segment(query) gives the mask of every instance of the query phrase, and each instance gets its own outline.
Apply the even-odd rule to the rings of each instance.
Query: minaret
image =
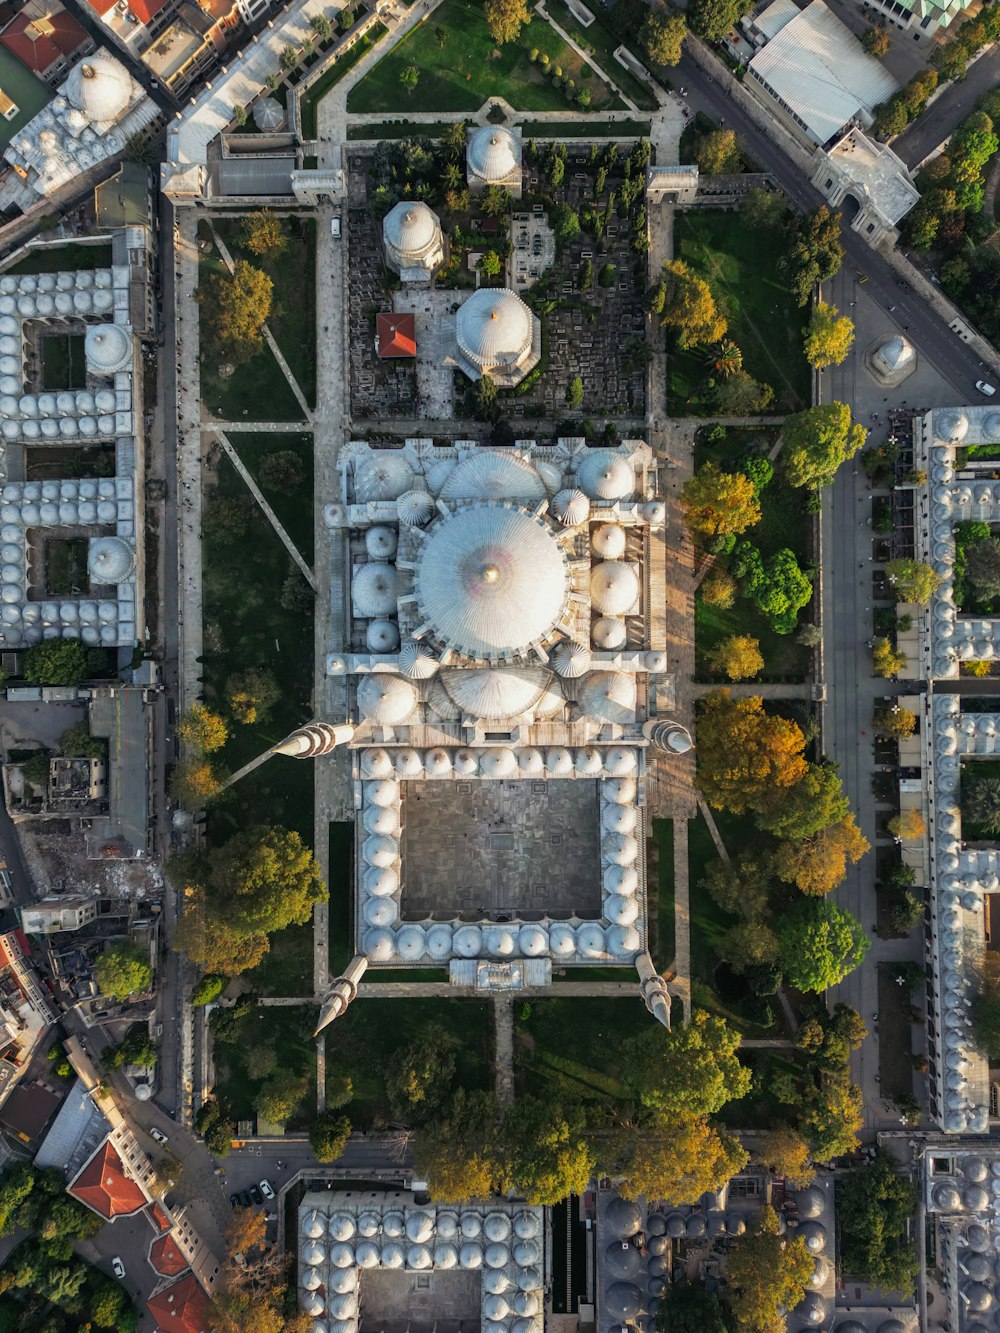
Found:
[[[658,974],[648,952],[643,952],[636,957],[636,966],[640,982],[640,990],[647,1009],[661,1024],[669,1030],[671,1026],[671,1001],[666,981]]]
[[[323,722],[312,722],[301,727],[272,749],[272,753],[281,754],[299,759],[310,759],[330,753],[333,749],[350,741],[354,734],[354,727],[348,724],[335,725]]]
[[[680,723],[672,721],[651,719],[643,725],[643,735],[649,740],[651,748],[661,751],[669,755],[685,754],[693,748],[693,741],[689,731]]]
[[[322,1006],[314,1036],[319,1034],[326,1026],[340,1016],[356,996],[359,983],[367,969],[369,960],[365,954],[356,954],[342,975],[333,981]]]

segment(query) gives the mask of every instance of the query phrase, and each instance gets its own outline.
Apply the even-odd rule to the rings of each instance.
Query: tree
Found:
[[[688,8],[688,21],[692,31],[707,41],[716,42],[722,41],[740,18],[752,9],[752,0],[693,0]]]
[[[157,1046],[145,1027],[138,1025],[121,1042],[108,1048],[106,1055],[107,1062],[111,1068],[118,1069],[130,1065],[150,1069],[155,1066],[157,1059]]]
[[[412,95],[419,81],[420,75],[419,67],[415,64],[411,63],[404,67],[399,76],[399,82],[408,94]]]
[[[735,578],[721,566],[715,565],[702,581],[698,595],[704,604],[724,610],[731,608],[735,601],[738,585]]]
[[[226,977],[213,974],[206,974],[196,984],[192,991],[191,1002],[192,1006],[202,1006],[211,1003],[222,993],[226,983]]]
[[[259,931],[274,932],[293,924],[303,924],[310,919],[314,905],[326,899],[326,890],[312,851],[303,842],[298,832],[268,826],[255,826],[237,833],[221,846],[191,857],[178,858],[179,869],[194,871],[195,882],[203,883],[209,902],[219,916],[244,935]]]
[[[757,813],[760,826],[777,837],[795,840],[810,838],[825,828],[844,819],[849,813],[849,804],[836,766],[824,762],[820,764],[810,764],[803,778],[789,790],[776,794],[774,802],[762,804]]]
[[[846,404],[834,402],[806,409],[787,418],[782,428],[783,448],[782,456],[786,475],[791,485],[798,487],[815,487],[831,484],[841,464],[858,453],[864,445],[867,433],[859,423],[852,423],[850,409]]]
[[[281,67],[287,71],[291,70],[299,63],[299,53],[290,45],[285,45],[282,49],[279,55],[279,60]]]
[[[351,1123],[347,1116],[327,1110],[320,1114],[311,1124],[309,1130],[309,1140],[317,1160],[322,1163],[329,1163],[337,1160],[345,1150],[351,1133]]]
[[[769,967],[777,961],[780,951],[779,939],[775,931],[760,919],[752,919],[733,926],[724,934],[720,947],[720,955],[735,973],[743,974],[762,967]]]
[[[171,776],[170,785],[170,794],[178,804],[190,810],[198,810],[220,795],[223,789],[223,781],[209,760],[202,757],[178,763]]]
[[[782,842],[776,850],[773,861],[775,873],[781,878],[796,885],[803,893],[820,897],[832,891],[846,876],[848,862],[854,864],[869,850],[870,845],[856,825],[853,813],[800,842]]]
[[[862,37],[862,43],[866,51],[877,58],[885,57],[890,48],[890,35],[884,26],[868,26]]]
[[[771,1333],[785,1326],[784,1311],[793,1309],[804,1297],[816,1263],[802,1236],[780,1236],[778,1215],[770,1206],[763,1208],[760,1219],[753,1229],[731,1240],[728,1261],[728,1278],[733,1291],[731,1305],[741,1330],[747,1333]]]
[[[502,1149],[502,1172],[505,1188],[516,1188],[530,1204],[552,1206],[571,1194],[580,1194],[586,1189],[595,1166],[594,1155],[577,1117],[569,1117],[558,1104],[531,1097],[522,1097],[508,1110],[500,1134]]]
[[[721,641],[705,655],[712,670],[725,675],[732,681],[747,679],[757,675],[764,668],[764,658],[760,652],[758,639],[745,635],[731,635]]]
[[[715,374],[728,378],[736,374],[742,369],[743,361],[741,349],[730,339],[724,339],[721,343],[711,349],[706,359],[706,363]]]
[[[333,25],[329,17],[324,14],[319,14],[314,16],[310,20],[310,26],[318,38],[322,41],[326,41],[330,40],[333,34]]]
[[[499,1109],[492,1095],[486,1092],[459,1087],[452,1096],[450,1106],[436,1119],[418,1131],[414,1143],[415,1168],[427,1182],[433,1197],[444,1202],[457,1203],[489,1197],[493,1192],[501,1170],[497,1149],[499,1126]]]
[[[778,271],[799,303],[804,306],[808,303],[817,284],[834,276],[842,265],[844,254],[840,239],[840,214],[823,204],[803,215],[792,217],[788,224],[788,245],[779,262]]]
[[[301,457],[294,450],[276,450],[266,453],[260,462],[259,477],[261,486],[267,490],[274,491],[284,495],[294,495],[303,484],[304,470]]]
[[[976,825],[989,834],[1000,834],[1000,778],[982,777],[962,790],[961,803],[962,818],[970,825]]]
[[[873,717],[873,729],[878,736],[888,739],[899,740],[907,738],[914,734],[917,721],[917,715],[904,707],[897,705],[890,708],[884,708],[876,710]]]
[[[202,754],[211,753],[223,747],[228,739],[228,729],[223,718],[200,703],[195,703],[181,717],[177,726],[177,733],[182,743]]]
[[[838,1189],[838,1219],[841,1236],[840,1255],[846,1275],[886,1290],[912,1291],[917,1268],[915,1249],[908,1233],[917,1205],[916,1191],[910,1180],[901,1175],[890,1156],[879,1152],[873,1161],[841,1178]]]
[[[263,1211],[252,1207],[238,1207],[233,1209],[225,1229],[226,1252],[231,1256],[238,1254],[246,1255],[251,1251],[263,1249],[266,1244],[267,1219]]]
[[[941,583],[941,576],[929,565],[909,558],[896,558],[885,563],[885,572],[897,602],[926,604]]]
[[[810,1086],[805,1098],[800,1123],[801,1131],[809,1143],[815,1160],[823,1162],[854,1151],[858,1144],[858,1132],[864,1119],[864,1103],[861,1089],[852,1083],[846,1070],[824,1075],[819,1084]]]
[[[576,210],[566,203],[557,203],[549,210],[549,221],[555,235],[557,243],[561,246],[575,239],[580,235],[581,229],[579,216]]]
[[[757,380],[741,368],[730,374],[723,373],[715,387],[713,400],[715,409],[721,414],[730,415],[752,415],[766,411],[774,399],[774,390],[771,385]]]
[[[710,287],[703,279],[695,274],[680,260],[665,262],[663,267],[664,299],[659,322],[674,329],[680,347],[718,342],[723,338],[728,328],[727,321],[718,309]]]
[[[146,990],[152,981],[152,969],[148,960],[148,950],[128,941],[107,944],[94,967],[95,978],[102,994],[123,1001],[138,992]]]
[[[813,590],[811,580],[800,568],[795,554],[787,548],[776,551],[765,560],[749,541],[743,541],[734,548],[733,570],[740,578],[744,594],[750,598],[768,621],[775,634],[790,634],[796,628],[798,613],[812,598]]]
[[[990,599],[1000,596],[1000,539],[991,538],[968,544],[965,549],[966,569],[966,578],[981,599]]]
[[[687,24],[682,14],[674,14],[662,17],[652,11],[648,11],[639,31],[639,40],[651,61],[657,64],[672,67],[679,63],[682,53],[682,45],[687,32]]]
[[[501,217],[510,210],[512,203],[512,194],[502,186],[490,185],[483,192],[481,199],[481,209],[486,216],[495,217]]]
[[[755,1157],[758,1162],[778,1174],[784,1176],[793,1190],[805,1189],[811,1184],[815,1176],[808,1143],[798,1131],[789,1126],[778,1126],[764,1132],[758,1139]]]
[[[992,1064],[1000,1057],[1000,954],[993,952],[984,952],[975,973],[974,990],[970,1011],[976,1043],[989,1056]],[[3,1215],[3,1204],[0,1198],[0,1219]]]
[[[788,789],[801,780],[808,770],[803,754],[806,739],[796,723],[786,718],[766,714],[760,696],[731,699],[727,690],[712,692],[701,701],[697,727],[697,781],[704,798],[712,807],[741,813],[771,799],[775,789]]]
[[[704,539],[740,533],[760,522],[761,510],[758,495],[752,482],[741,473],[723,472],[713,461],[706,461],[686,483],[681,494],[686,519],[693,533]]]
[[[721,129],[710,132],[699,139],[695,151],[695,158],[700,171],[706,175],[738,173],[742,163],[735,132],[730,129]]]
[[[206,539],[224,545],[232,545],[244,537],[253,518],[253,503],[248,496],[225,496],[213,494],[204,517],[203,532]]]
[[[806,358],[813,367],[821,368],[834,364],[840,365],[846,358],[854,339],[854,324],[850,318],[840,314],[835,306],[819,301],[814,306],[806,332],[804,347]]]
[[[530,24],[531,14],[525,0],[485,0],[485,12],[487,25],[491,35],[498,46],[515,41],[519,35],[523,26]]]
[[[752,1080],[751,1071],[741,1064],[736,1054],[741,1040],[739,1032],[730,1028],[725,1020],[702,1010],[695,1010],[690,1024],[665,1031],[652,1025],[623,1044],[621,1080],[641,1103],[665,1115],[709,1115],[718,1112],[728,1101],[737,1100],[749,1092]]]
[[[584,388],[581,376],[575,376],[570,382],[567,388],[566,396],[567,406],[571,409],[576,409],[580,407],[583,401],[584,395]]]
[[[254,1105],[261,1119],[272,1125],[284,1125],[291,1117],[302,1101],[308,1089],[308,1080],[306,1076],[297,1074],[289,1069],[280,1069],[263,1084],[254,1101]]]
[[[268,935],[263,931],[244,931],[233,927],[208,905],[204,891],[199,885],[188,885],[183,889],[186,896],[183,914],[175,935],[175,947],[186,954],[188,958],[210,971],[234,976],[258,966],[269,950]]]
[[[685,1280],[670,1285],[661,1300],[656,1322],[660,1333],[728,1333],[728,1325],[723,1308],[716,1294],[700,1284]]]
[[[272,673],[262,668],[253,667],[229,679],[226,686],[227,700],[233,714],[239,722],[247,725],[264,723],[271,710],[281,697],[281,687]]]
[[[926,824],[919,810],[911,807],[903,811],[898,815],[891,818],[887,821],[887,827],[890,833],[901,842],[916,841],[922,838],[926,831]]]
[[[214,274],[199,291],[199,299],[208,306],[211,332],[219,349],[235,361],[244,360],[253,355],[263,341],[263,329],[272,311],[273,283],[270,276],[239,258],[232,274]]]
[[[107,759],[108,744],[106,739],[91,736],[87,723],[81,721],[64,730],[58,741],[58,746],[66,756],[99,759]]]
[[[878,677],[887,679],[894,678],[905,668],[907,661],[905,654],[898,652],[888,638],[879,636],[872,640],[873,674]]]
[[[488,278],[494,278],[498,276],[502,269],[502,262],[496,251],[491,249],[484,252],[480,258],[477,265],[481,273]]]
[[[824,899],[808,897],[796,902],[783,916],[780,927],[782,969],[789,984],[803,991],[823,991],[836,984],[860,963],[870,947],[870,942],[861,925],[849,912]]]
[[[755,230],[772,229],[779,225],[784,218],[786,210],[785,198],[780,191],[772,191],[756,186],[744,197],[740,206],[741,217],[748,227]]]
[[[385,1073],[386,1092],[393,1112],[402,1118],[416,1117],[423,1120],[448,1096],[456,1069],[456,1058],[453,1039],[444,1028],[435,1025],[428,1028],[420,1039],[411,1042],[395,1051],[387,1062]]]
[[[22,656],[22,674],[29,683],[39,685],[54,685],[73,686],[88,676],[88,664],[86,652],[81,642],[75,639],[49,639],[27,649]]]
[[[737,1139],[717,1129],[702,1116],[657,1114],[649,1121],[636,1126],[623,1145],[620,1158],[606,1168],[620,1179],[618,1188],[623,1197],[637,1199],[644,1194],[676,1206],[698,1199],[704,1192],[720,1190],[748,1161],[748,1156]]]
[[[118,1333],[131,1333],[136,1324],[135,1312],[124,1289],[111,1281],[92,1294],[90,1305],[90,1317],[93,1324],[102,1329],[114,1329]]]
[[[743,851],[730,862],[715,860],[707,866],[700,885],[723,911],[749,921],[765,915],[773,880],[768,859],[754,851]]]
[[[255,256],[261,258],[273,257],[279,254],[287,247],[288,238],[282,221],[268,209],[260,209],[246,215],[243,221],[241,232],[242,244]]]

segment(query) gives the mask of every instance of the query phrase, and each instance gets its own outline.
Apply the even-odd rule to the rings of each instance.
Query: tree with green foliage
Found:
[[[718,1129],[703,1116],[654,1114],[627,1127],[623,1134],[611,1136],[614,1146],[612,1160],[598,1162],[599,1169],[618,1178],[618,1191],[626,1198],[637,1199],[644,1195],[662,1200],[675,1206],[697,1198],[704,1192],[720,1190],[748,1162],[748,1155],[736,1138]]]
[[[254,1105],[259,1117],[270,1125],[283,1126],[293,1115],[308,1091],[308,1078],[289,1069],[281,1068],[268,1078],[255,1096]]]
[[[880,23],[868,27],[862,36],[862,43],[866,51],[877,58],[882,58],[887,54],[890,48],[890,36],[884,24]]]
[[[897,741],[908,738],[914,734],[917,722],[917,714],[899,705],[875,710],[873,717],[873,731],[880,737]],[[1000,783],[998,783],[998,797],[1000,797]],[[996,830],[1000,832],[1000,821]]]
[[[206,758],[195,758],[180,762],[174,769],[170,781],[170,795],[177,803],[188,810],[197,811],[219,796],[223,790],[223,777],[214,764]]]
[[[785,1323],[784,1312],[797,1306],[804,1297],[815,1266],[815,1261],[802,1236],[780,1234],[778,1214],[769,1206],[763,1209],[759,1221],[743,1235],[733,1238],[730,1244],[727,1272],[732,1294],[731,1305],[742,1333],[773,1333]]]
[[[803,410],[786,418],[782,428],[783,449],[781,455],[786,476],[793,486],[813,488],[831,484],[841,464],[853,457],[864,447],[867,431],[859,423],[852,423],[850,408],[844,403],[832,402]]]
[[[849,317],[841,314],[834,305],[818,301],[812,309],[809,324],[805,332],[804,350],[808,363],[816,368],[823,368],[834,364],[839,365],[846,359],[854,339],[854,323]]]
[[[585,1134],[581,1116],[577,1112],[570,1113],[549,1098],[543,1100],[529,1096],[520,1098],[507,1112],[499,1134],[502,1147],[502,1175],[504,1190],[515,1189],[531,1204],[553,1206],[571,1194],[579,1194],[586,1190],[595,1166],[594,1152]]]
[[[818,1085],[812,1083],[807,1090],[800,1116],[799,1127],[809,1143],[815,1160],[825,1162],[855,1151],[858,1145],[858,1134],[864,1119],[864,1103],[861,1089],[851,1082],[849,1074],[844,1070],[824,1075]]]
[[[840,238],[840,214],[823,204],[806,213],[793,216],[787,224],[788,245],[779,261],[778,271],[801,306],[808,303],[817,284],[830,279],[838,272],[843,262],[844,253]]]
[[[326,899],[326,891],[315,857],[298,832],[275,827],[255,826],[238,832],[224,844],[197,854],[182,863],[195,868],[221,915],[238,930],[275,932],[293,924],[301,925],[310,920],[315,904]]]
[[[580,219],[576,210],[567,203],[556,203],[549,211],[549,222],[555,235],[557,244],[562,246],[577,238],[581,231]]]
[[[736,24],[752,7],[752,0],[691,0],[687,10],[688,23],[694,33],[709,42],[721,42]]]
[[[319,1114],[309,1127],[309,1138],[316,1160],[322,1163],[334,1162],[343,1154],[351,1134],[351,1123],[347,1116],[328,1110]]]
[[[716,463],[708,460],[685,483],[682,494],[682,502],[687,523],[695,535],[705,540],[742,532],[758,523],[761,517],[760,503],[755,485],[742,473],[723,472]]]
[[[822,898],[804,897],[785,912],[780,922],[781,964],[786,980],[798,990],[823,992],[834,985],[861,963],[871,943],[862,926],[850,912]]]
[[[730,1333],[724,1310],[716,1294],[699,1283],[684,1281],[679,1283],[671,1283],[661,1300],[656,1322],[659,1333]]]
[[[755,851],[742,851],[729,862],[719,859],[708,864],[699,885],[723,911],[746,920],[752,920],[761,917],[766,913],[771,889],[775,883],[768,858]]]
[[[485,11],[487,26],[494,41],[500,46],[515,41],[518,37],[522,28],[531,23],[531,13],[525,0],[485,0]]]
[[[106,739],[92,736],[86,721],[81,721],[64,730],[58,741],[59,747],[66,756],[95,759],[106,759],[108,754],[108,743]]]
[[[399,76],[399,81],[401,85],[408,94],[412,95],[420,79],[420,69],[416,64],[410,63],[404,67]]]
[[[260,209],[247,214],[243,220],[241,230],[241,242],[255,256],[259,258],[275,257],[287,248],[288,238],[283,221],[269,209]]]
[[[1000,598],[1000,539],[992,537],[967,545],[965,552],[966,578],[979,598],[986,599]]]
[[[687,33],[687,25],[684,16],[678,13],[661,15],[647,9],[645,18],[639,31],[639,41],[651,61],[655,64],[670,67],[676,66],[679,62],[682,54],[682,45]]]
[[[724,339],[721,343],[710,349],[706,357],[706,364],[713,374],[727,378],[736,374],[742,369],[743,363],[742,351],[735,342],[730,339]]]
[[[695,150],[695,159],[701,173],[708,175],[725,174],[736,174],[741,170],[742,160],[735,132],[730,129],[718,129],[699,138]]]
[[[282,689],[276,677],[268,670],[258,667],[253,667],[230,678],[226,684],[226,694],[229,707],[237,721],[245,725],[260,725],[266,721],[271,711],[282,695]]]
[[[222,1106],[216,1097],[212,1097],[203,1102],[195,1116],[194,1123],[195,1130],[203,1137],[206,1147],[214,1156],[221,1157],[227,1156],[236,1133],[236,1126],[227,1109]]]
[[[811,837],[824,828],[843,819],[849,812],[850,807],[837,767],[826,762],[811,764],[802,779],[791,788],[776,794],[772,803],[763,802],[757,807],[758,822],[762,828],[780,838],[799,840]]]
[[[196,984],[192,991],[191,1004],[196,1007],[207,1005],[219,997],[225,987],[227,979],[223,976],[209,973],[202,977]]]
[[[805,1189],[813,1182],[816,1173],[813,1167],[808,1143],[798,1131],[788,1125],[777,1125],[762,1133],[757,1141],[754,1157],[756,1161],[767,1167],[776,1174],[784,1177],[792,1189]]]
[[[149,961],[148,950],[130,941],[119,941],[107,944],[95,965],[94,972],[96,982],[102,994],[123,1001],[138,992],[146,990],[151,983],[153,974]]]
[[[294,495],[303,485],[305,478],[305,471],[302,458],[298,453],[290,449],[268,451],[262,458],[259,465],[259,483],[264,490],[284,495]]]
[[[443,1026],[432,1025],[425,1029],[420,1038],[410,1041],[391,1055],[386,1062],[384,1074],[387,1097],[394,1114],[405,1119],[414,1118],[423,1120],[433,1113],[449,1095],[456,1068],[455,1041]]]
[[[459,1203],[490,1197],[502,1172],[499,1156],[500,1130],[500,1110],[492,1093],[458,1087],[436,1119],[417,1130],[414,1142],[415,1168],[426,1182],[433,1197],[444,1202]]]
[[[88,675],[88,664],[86,652],[81,642],[75,639],[48,639],[32,646],[23,653],[21,663],[23,678],[31,684],[57,686],[72,686],[80,683]]]
[[[105,1060],[111,1069],[119,1069],[129,1065],[150,1069],[155,1066],[158,1054],[156,1043],[149,1034],[148,1029],[138,1024],[121,1042],[108,1048],[105,1053]]]
[[[728,1025],[724,1019],[697,1009],[690,1024],[665,1031],[653,1026],[625,1042],[622,1051],[622,1082],[643,1105],[665,1115],[709,1115],[717,1113],[728,1101],[737,1100],[750,1091],[752,1072],[740,1063],[736,1053],[740,1044],[740,1033]]]
[[[870,845],[858,828],[853,814],[848,814],[841,819],[822,828],[812,836],[796,841],[785,841],[779,844],[771,859],[774,872],[782,879],[795,885],[805,894],[821,897],[829,893],[845,879],[848,861],[853,865],[870,849]]]
[[[744,370],[740,369],[728,375],[724,375],[717,381],[713,393],[713,408],[720,413],[727,415],[754,415],[767,411],[774,399],[774,390],[772,385],[757,380]]]
[[[482,212],[488,217],[501,217],[510,211],[512,203],[512,195],[506,188],[496,185],[489,185],[482,193],[480,204]]]
[[[495,250],[489,249],[482,254],[477,265],[480,272],[487,278],[495,278],[499,276],[502,270],[502,260]]]
[[[575,376],[570,381],[566,393],[566,398],[567,406],[572,410],[576,410],[582,405],[584,396],[584,386],[581,376]]]
[[[740,215],[745,225],[754,230],[766,230],[776,228],[784,219],[787,207],[784,195],[779,191],[755,187],[745,195],[740,205]]]
[[[752,919],[738,923],[725,932],[719,947],[719,954],[733,972],[742,975],[764,967],[769,967],[777,961],[780,951],[779,939],[774,929],[761,919]]]
[[[838,1183],[838,1223],[841,1240],[840,1259],[846,1275],[875,1287],[908,1293],[912,1291],[917,1269],[917,1259],[914,1243],[909,1233],[911,1221],[917,1209],[917,1195],[913,1183],[899,1171],[899,1164],[887,1154],[879,1153],[872,1162],[841,1177]]]
[[[228,728],[223,718],[199,702],[192,705],[181,717],[177,726],[177,734],[182,743],[200,754],[211,753],[223,747],[228,739]]]
[[[750,541],[741,541],[733,550],[732,570],[740,580],[743,593],[752,600],[776,634],[790,634],[795,631],[799,612],[812,599],[813,587],[808,576],[800,568],[795,554],[787,547],[777,551],[764,560]]]
[[[940,585],[941,577],[931,565],[908,558],[896,558],[885,563],[884,572],[891,586],[893,595],[897,602],[924,604],[930,601],[932,595]]]
[[[333,34],[333,25],[329,17],[324,14],[316,14],[310,20],[310,25],[313,31],[321,41],[329,41]]]

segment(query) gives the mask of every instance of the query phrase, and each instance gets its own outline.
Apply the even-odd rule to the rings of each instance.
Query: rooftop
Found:
[[[146,1309],[161,1333],[207,1333],[209,1299],[192,1272],[188,1273],[178,1281],[158,1292],[147,1300]]]
[[[68,1192],[108,1220],[132,1214],[145,1207],[148,1201],[142,1189],[126,1172],[122,1160],[109,1137],[99,1148],[68,1188]]]
[[[25,10],[8,26],[0,37],[0,43],[31,71],[40,74],[50,68],[59,58],[72,56],[87,40],[87,35],[78,22],[64,9],[51,10],[45,17],[32,17]]]
[[[415,316],[412,314],[378,313],[376,324],[376,336],[379,356],[383,358],[413,358],[416,354]]]
[[[0,149],[9,144],[14,136],[42,110],[53,98],[53,92],[32,73],[5,47],[0,44],[0,91],[18,107],[17,113],[10,119],[0,117]]]

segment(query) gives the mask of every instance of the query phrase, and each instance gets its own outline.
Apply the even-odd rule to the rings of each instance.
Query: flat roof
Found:
[[[10,120],[0,117],[0,146],[6,147],[18,131],[45,107],[56,96],[45,84],[32,73],[5,47],[0,44],[0,88],[18,108],[17,114]]]
[[[124,162],[120,170],[111,179],[96,186],[94,191],[96,219],[98,226],[149,225],[149,170],[145,165],[132,162]]]
[[[264,196],[293,195],[291,176],[296,167],[296,158],[292,157],[233,158],[215,160],[211,165],[214,193],[232,196]]]
[[[93,818],[90,841],[92,846],[108,839],[121,838],[136,851],[146,851],[148,838],[148,720],[141,687],[117,689],[112,696],[99,695],[91,700],[89,717],[92,735],[109,738],[109,816],[105,818]]]

